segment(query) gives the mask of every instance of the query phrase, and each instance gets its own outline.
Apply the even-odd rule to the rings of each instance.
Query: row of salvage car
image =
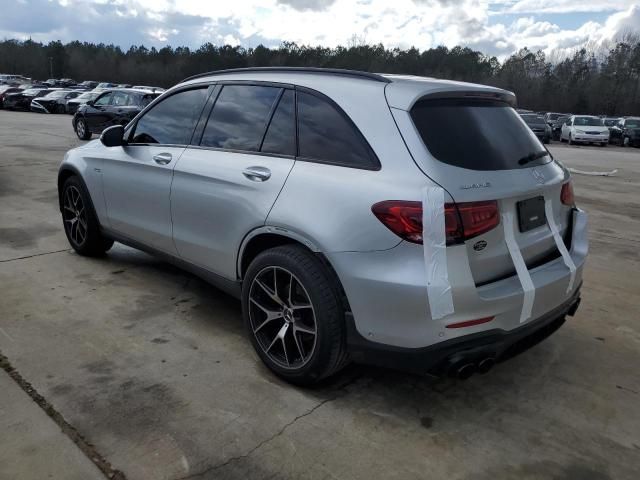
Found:
[[[619,117],[611,117],[588,115],[578,115],[549,112],[540,112],[536,113],[524,110],[519,110],[521,117],[539,139],[544,143],[548,143],[552,140],[566,142],[570,145],[577,144],[591,144],[602,146],[609,144],[624,146],[640,146],[640,117],[635,116]]]

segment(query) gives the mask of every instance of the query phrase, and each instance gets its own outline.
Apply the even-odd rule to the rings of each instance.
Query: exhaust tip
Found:
[[[479,362],[477,369],[478,373],[483,374],[487,373],[488,371],[492,369],[495,364],[495,359],[491,357],[488,357]]]
[[[477,369],[475,364],[471,363],[467,363],[459,367],[456,372],[456,376],[458,379],[465,380],[469,378],[475,373]]]

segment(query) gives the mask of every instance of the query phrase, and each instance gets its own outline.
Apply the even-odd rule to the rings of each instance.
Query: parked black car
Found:
[[[640,146],[640,117],[628,117],[619,119],[617,124],[610,128],[610,143],[617,144],[623,146]]]
[[[571,116],[561,116],[556,119],[551,126],[552,134],[552,139],[555,140],[560,141],[562,126],[570,117]]]
[[[3,103],[5,109],[12,110],[30,110],[31,101],[35,98],[43,96],[52,91],[55,91],[52,89],[34,88],[30,88],[18,92],[7,94],[4,99]]]
[[[96,92],[92,91],[86,91],[84,92],[80,92],[80,95],[77,97],[67,101],[66,108],[67,113],[73,114],[77,111],[80,106],[85,104],[89,101],[95,100],[102,92],[100,91]]]
[[[551,127],[545,122],[545,118],[542,116],[534,113],[532,114],[521,114],[521,117],[533,132],[542,142],[546,144],[550,142],[552,133],[551,131]]]
[[[125,125],[132,119],[160,93],[155,93],[130,89],[114,89],[102,93],[94,100],[80,106],[74,115],[72,122],[73,127],[78,137],[83,140],[89,140],[94,133],[99,134],[106,128],[113,125]]]
[[[37,97],[33,99],[30,106],[30,110],[39,113],[56,113],[61,114],[66,112],[66,105],[68,100],[75,98],[81,94],[81,91],[73,90],[55,90],[41,97]]]
[[[10,85],[0,85],[0,109],[4,108],[3,107],[4,99],[6,95],[13,93],[21,92],[22,90],[21,88],[12,86]]]
[[[572,115],[567,113],[547,112],[544,116],[544,120],[547,124],[551,126],[558,118],[564,116],[568,117]]]

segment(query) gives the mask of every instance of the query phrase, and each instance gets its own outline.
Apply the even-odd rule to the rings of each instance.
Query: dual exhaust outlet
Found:
[[[447,370],[449,376],[462,380],[466,380],[475,374],[484,374],[490,371],[496,363],[496,358],[488,356],[483,358],[478,361],[476,358],[464,357],[460,358],[455,361],[451,362],[449,367]]]

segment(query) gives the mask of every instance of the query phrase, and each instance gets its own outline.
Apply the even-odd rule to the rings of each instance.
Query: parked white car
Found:
[[[604,125],[603,119],[595,116],[579,115],[572,115],[562,126],[560,141],[562,142],[567,141],[570,145],[574,143],[593,143],[602,146],[606,146],[609,141],[609,131],[608,127]]]

